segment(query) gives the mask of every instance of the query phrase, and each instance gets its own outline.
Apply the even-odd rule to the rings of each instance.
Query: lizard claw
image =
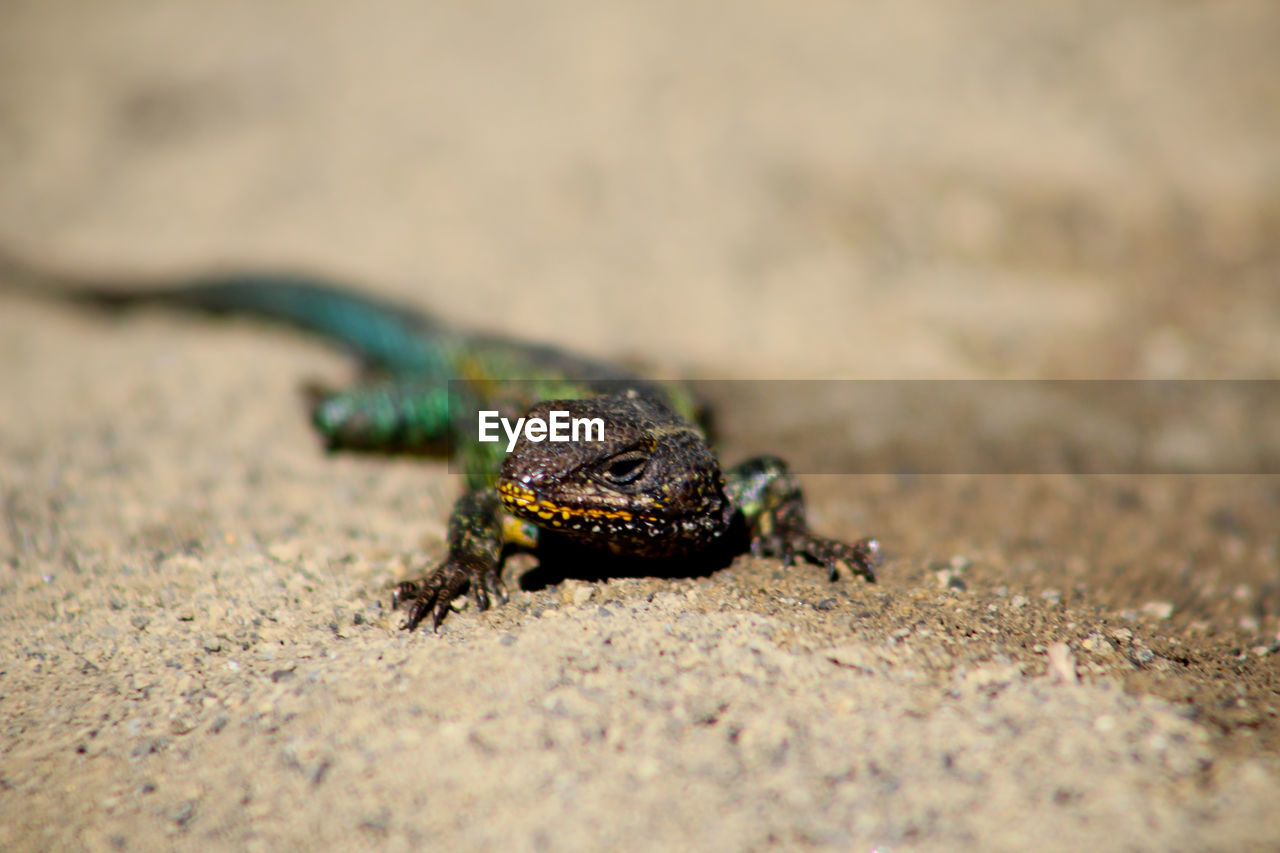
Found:
[[[479,610],[487,610],[491,604],[491,596],[500,603],[507,603],[508,594],[497,567],[470,567],[447,561],[420,581],[408,581],[398,584],[392,596],[393,609],[407,602],[406,618],[401,627],[412,632],[429,614],[432,618],[432,630],[436,631],[447,614],[452,603],[469,584]]]
[[[753,556],[765,554],[778,557],[787,567],[794,565],[799,555],[826,567],[831,582],[839,578],[838,563],[845,563],[858,575],[870,582],[877,581],[876,568],[882,560],[881,546],[875,538],[866,538],[851,544],[814,535],[805,529],[774,534],[754,539],[750,545]]]
[[[484,571],[473,571],[470,581],[472,593],[479,610],[487,610],[491,605],[490,595],[500,604],[507,603],[509,596],[505,586],[502,581],[498,568],[496,566]]]
[[[419,581],[402,582],[397,586],[392,598],[392,608],[397,608],[403,603],[407,603],[406,619],[401,626],[404,630],[413,631],[429,614],[432,618],[432,630],[437,629],[447,613],[451,602],[461,591],[467,581],[465,574],[458,572],[449,572],[447,566],[442,566],[429,576]]]
[[[842,562],[849,566],[856,575],[861,575],[869,582],[877,582],[876,570],[882,559],[881,547],[877,539],[871,538],[862,539],[851,544],[819,537],[812,537],[812,541],[802,550],[810,556],[827,567],[831,581],[838,580],[837,563]]]

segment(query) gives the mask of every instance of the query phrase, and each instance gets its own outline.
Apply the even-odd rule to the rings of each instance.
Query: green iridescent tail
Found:
[[[452,365],[445,348],[443,327],[434,319],[414,309],[362,295],[353,294],[318,277],[286,272],[232,272],[208,275],[154,287],[147,285],[145,277],[124,280],[116,276],[75,275],[41,263],[33,263],[0,245],[0,286],[60,300],[73,300],[103,308],[116,309],[152,304],[211,313],[247,315],[272,320],[318,335],[353,352],[360,360],[395,373],[412,372],[420,376],[449,377]]]
[[[440,345],[441,328],[435,320],[412,309],[361,295],[354,295],[322,281],[300,275],[270,274],[229,274],[204,277],[176,287],[160,289],[123,289],[73,282],[63,295],[110,309],[149,304],[156,304],[220,314],[240,314],[273,320],[310,332],[351,350],[363,360],[395,373],[409,372],[446,378],[449,374],[449,359]]]

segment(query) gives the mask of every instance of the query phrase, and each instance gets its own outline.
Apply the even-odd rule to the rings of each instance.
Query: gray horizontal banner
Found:
[[[796,472],[821,474],[1280,474],[1280,380],[993,380],[971,381],[941,380],[727,380],[693,382],[678,386],[712,414],[711,430],[723,461],[731,465],[751,455],[770,454],[785,458]],[[522,412],[521,402],[542,396],[542,383],[505,383],[514,402],[503,414]],[[490,431],[505,452],[509,433],[490,419]],[[476,414],[466,441],[477,439],[480,417]],[[595,440],[595,434],[584,427],[578,431],[578,440]],[[465,398],[466,382],[453,382],[449,386]],[[631,385],[623,380],[609,390],[618,391]],[[468,423],[465,414],[454,423]]]

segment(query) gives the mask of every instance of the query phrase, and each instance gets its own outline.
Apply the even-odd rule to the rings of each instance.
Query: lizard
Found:
[[[208,313],[248,315],[298,328],[351,351],[365,368],[361,380],[346,390],[310,389],[310,416],[327,449],[398,453],[454,451],[465,485],[448,518],[445,556],[429,574],[396,585],[391,605],[406,608],[402,627],[411,631],[429,617],[436,631],[455,600],[469,590],[480,611],[510,598],[501,575],[506,556],[516,549],[543,552],[559,546],[643,561],[728,558],[744,552],[779,558],[789,567],[802,557],[824,567],[835,582],[839,563],[874,583],[882,549],[873,537],[848,543],[812,532],[798,479],[781,458],[764,454],[722,469],[706,429],[706,412],[683,386],[646,379],[608,363],[508,336],[460,330],[412,307],[389,302],[315,276],[269,271],[212,273],[153,284],[75,276],[46,270],[0,253],[0,276],[58,298],[115,310],[150,304]],[[473,441],[480,411],[545,420],[555,411],[573,418],[599,418],[604,428],[598,439],[563,442],[536,441],[526,429],[511,444]]]

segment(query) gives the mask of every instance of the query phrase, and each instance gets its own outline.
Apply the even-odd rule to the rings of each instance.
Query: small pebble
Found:
[[[1132,650],[1129,656],[1131,663],[1140,668],[1145,667],[1155,660],[1155,654],[1151,650],[1144,647],[1139,647]]]
[[[1108,642],[1104,636],[1097,632],[1090,632],[1081,643],[1081,648],[1087,651],[1094,652],[1102,650],[1110,647]]]
[[[1065,684],[1075,684],[1078,680],[1075,662],[1070,649],[1066,643],[1059,642],[1048,646],[1047,653],[1050,672],[1056,681]]]

